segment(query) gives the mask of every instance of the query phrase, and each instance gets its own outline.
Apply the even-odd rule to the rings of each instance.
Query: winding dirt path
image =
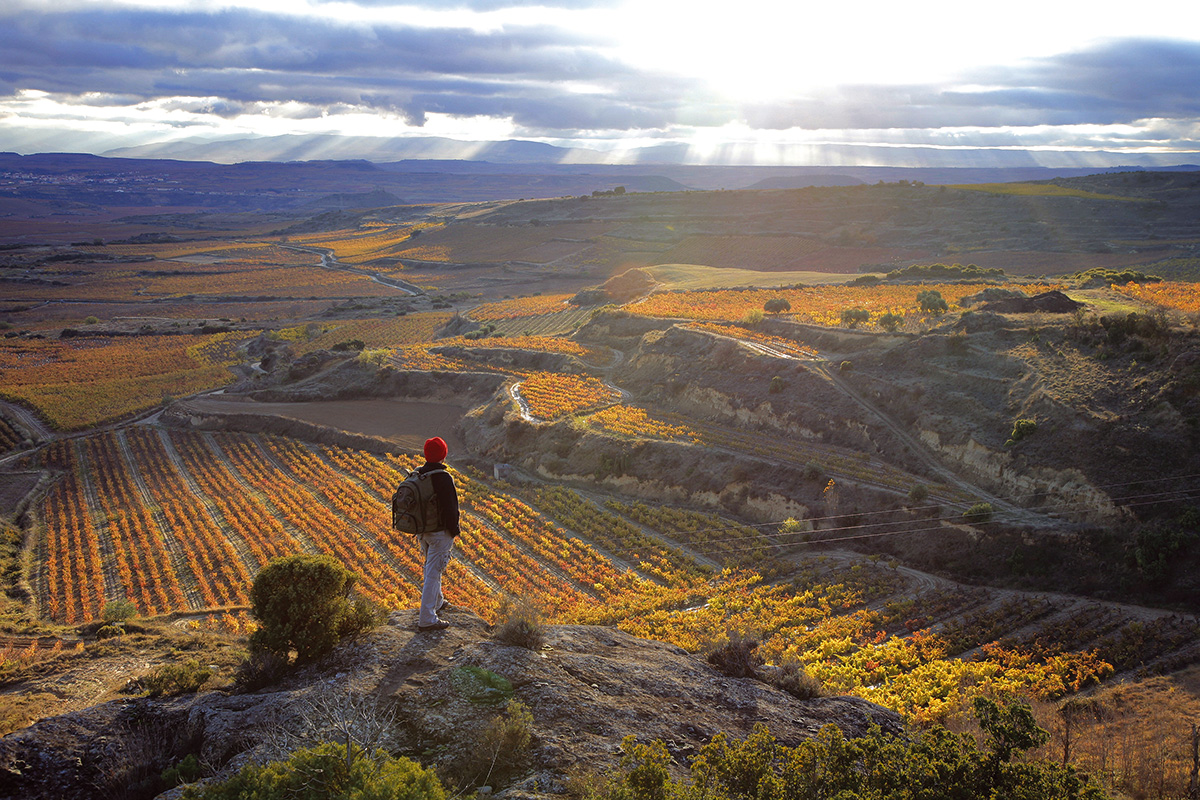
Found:
[[[321,260],[319,266],[334,271],[341,271],[368,277],[378,283],[398,290],[410,296],[416,296],[425,294],[420,288],[407,282],[385,276],[380,273],[356,267],[346,265],[339,261],[332,250],[325,248],[318,248],[281,244],[283,248],[319,256]]]

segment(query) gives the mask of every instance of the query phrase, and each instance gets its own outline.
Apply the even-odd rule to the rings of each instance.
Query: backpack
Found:
[[[438,530],[442,528],[432,476],[439,473],[446,473],[445,469],[437,469],[422,473],[414,469],[408,475],[398,486],[392,498],[392,526],[395,530],[418,535]]]

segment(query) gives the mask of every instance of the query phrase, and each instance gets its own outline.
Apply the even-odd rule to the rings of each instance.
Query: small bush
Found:
[[[117,623],[107,624],[100,627],[96,632],[97,639],[101,640],[123,636],[126,632],[124,625],[118,621]]]
[[[814,699],[823,695],[823,689],[819,680],[806,672],[797,662],[786,662],[771,672],[768,677],[768,683],[800,700]]]
[[[908,498],[911,503],[922,503],[928,499],[929,495],[929,490],[927,486],[923,484],[917,484],[912,487],[908,493]]]
[[[545,635],[541,613],[527,601],[517,602],[505,601],[499,610],[500,621],[492,634],[493,638],[507,644],[537,651],[545,644]]]
[[[394,800],[446,800],[446,793],[435,773],[406,758],[395,758],[379,753],[378,759],[366,758],[360,748],[329,743],[297,751],[285,760],[262,764],[250,763],[226,781],[201,787],[184,788],[182,800],[242,800],[249,797],[258,800],[316,800],[320,798],[390,798]]]
[[[755,328],[762,323],[764,316],[762,311],[757,309],[750,309],[743,317],[740,324],[744,327],[749,328]]]
[[[866,309],[856,308],[845,309],[841,313],[841,322],[851,328],[855,328],[858,324],[870,321],[870,311]]]
[[[948,304],[940,292],[936,290],[923,290],[916,295],[916,300],[919,305],[922,312],[930,314],[936,314],[944,312],[948,310]]]
[[[527,707],[519,701],[512,700],[508,705],[504,713],[493,718],[470,752],[450,772],[449,778],[461,788],[503,784],[526,766],[533,734],[533,718]]]
[[[878,324],[885,330],[891,332],[897,331],[904,321],[904,316],[892,312],[887,312],[879,317]]]
[[[726,643],[715,648],[707,655],[707,661],[723,674],[737,678],[758,678],[758,668],[765,662],[757,652],[759,644],[757,639],[747,638],[733,632]]]
[[[83,320],[83,324],[90,325],[94,325],[99,323],[100,321],[98,317],[89,315]]]
[[[784,388],[784,381],[782,377],[777,375],[772,377],[769,384],[768,391],[769,393],[773,394],[782,392]]]
[[[134,603],[126,598],[122,598],[107,602],[102,610],[101,615],[102,620],[107,623],[120,622],[131,620],[137,616],[137,609]]]
[[[189,754],[176,766],[165,769],[161,774],[161,780],[169,789],[182,784],[195,782],[201,776],[201,767],[195,754]]]
[[[257,650],[252,652],[239,666],[234,676],[235,691],[242,693],[252,692],[275,684],[289,672],[290,666],[287,659],[269,651]]]
[[[970,523],[981,523],[988,522],[992,517],[994,511],[992,505],[986,502],[981,502],[973,505],[964,512],[963,518]]]
[[[1036,432],[1037,426],[1036,421],[1029,419],[1017,419],[1014,423],[1012,431],[1008,440],[1005,446],[1010,446],[1030,436]]]
[[[779,525],[779,532],[786,534],[804,532],[811,530],[812,524],[806,520],[799,520],[793,517],[788,517]]]
[[[181,664],[166,664],[140,679],[140,683],[150,697],[168,696],[196,692],[213,676],[213,670],[208,667],[202,667],[197,660],[191,659]]]
[[[250,637],[251,650],[271,652],[285,659],[295,650],[298,662],[310,661],[331,650],[341,637],[361,632],[374,624],[376,617],[368,602],[351,596],[358,577],[340,562],[327,555],[298,554],[274,559],[258,573],[251,589],[252,614],[260,626]]]
[[[376,367],[383,367],[387,362],[391,355],[391,350],[387,348],[374,348],[362,350],[355,359],[360,363]]]
[[[791,310],[791,304],[786,298],[778,297],[767,299],[764,305],[764,311],[774,314],[786,312]]]

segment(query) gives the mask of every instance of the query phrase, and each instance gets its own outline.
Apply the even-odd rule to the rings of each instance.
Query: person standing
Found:
[[[433,437],[425,442],[423,451],[426,463],[417,469],[419,473],[429,473],[436,499],[439,523],[439,530],[420,534],[419,539],[424,562],[421,601],[417,629],[422,632],[441,630],[449,627],[449,623],[439,617],[439,612],[445,611],[449,606],[442,592],[442,576],[452,556],[454,537],[460,534],[458,498],[455,484],[444,463],[449,448],[442,437]]]

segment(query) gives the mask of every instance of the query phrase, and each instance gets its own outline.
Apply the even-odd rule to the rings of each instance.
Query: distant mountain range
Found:
[[[1000,167],[738,166],[648,162],[629,164],[571,163],[581,152],[530,142],[481,143],[469,158],[442,158],[465,143],[434,139],[383,140],[359,137],[376,148],[375,156],[420,152],[422,157],[392,160],[309,158],[320,150],[335,151],[355,140],[298,136],[206,143],[159,145],[135,149],[140,158],[61,153],[26,154],[0,153],[0,176],[8,181],[0,196],[14,214],[26,202],[58,214],[80,206],[182,208],[299,213],[405,204],[547,198],[588,195],[622,187],[629,192],[674,192],[690,190],[785,189],[905,181],[932,184],[960,184],[1040,180],[1145,169],[1141,167],[1055,169],[1035,166]],[[212,161],[221,153],[255,157],[259,160]],[[1159,171],[1192,171],[1200,168],[1184,164]],[[271,156],[292,156],[291,160],[277,160]]]
[[[917,147],[906,148],[858,146],[826,149],[837,166],[789,166],[779,162],[763,165],[739,164],[736,144],[706,154],[701,165],[689,145],[674,143],[631,149],[615,153],[520,140],[473,142],[434,137],[396,138],[316,134],[210,140],[184,140],[120,148],[103,153],[109,158],[170,159],[219,163],[366,160],[393,171],[484,174],[629,175],[660,175],[693,189],[746,188],[800,188],[811,185],[844,185],[860,182],[918,180],[930,183],[972,183],[1046,179],[1127,170],[1196,170],[1197,165],[1168,165],[1161,156],[1106,153],[1088,153],[1088,162],[1069,167],[1043,167],[1030,152],[997,150],[949,151]],[[865,161],[906,166],[858,166]],[[1097,166],[1123,158],[1124,166]]]

